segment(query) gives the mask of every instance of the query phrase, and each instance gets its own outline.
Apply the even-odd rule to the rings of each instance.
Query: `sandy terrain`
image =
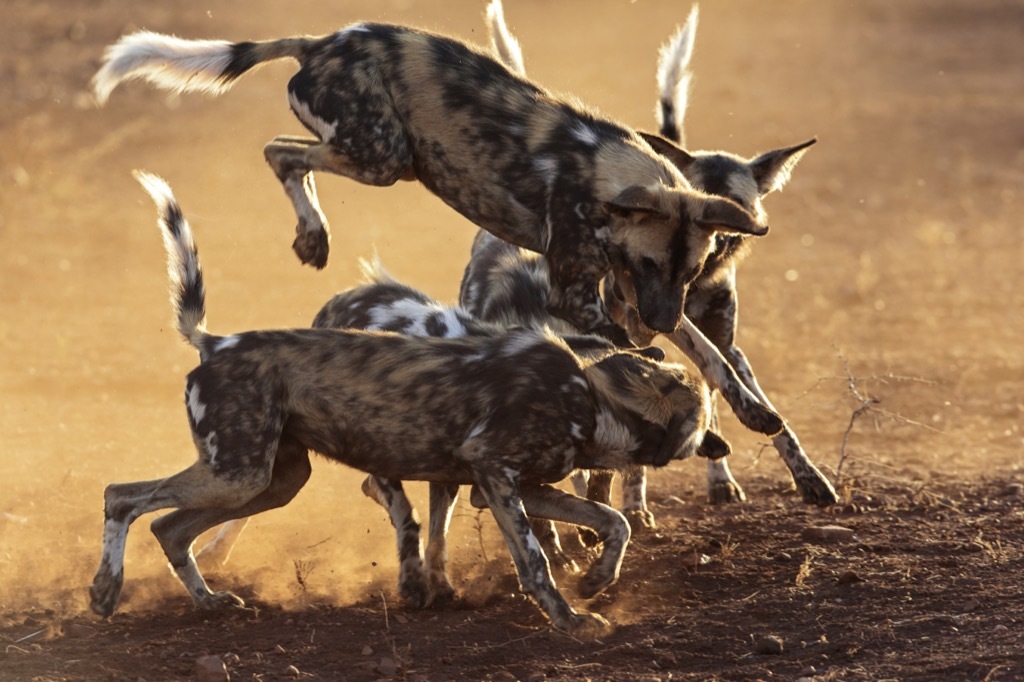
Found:
[[[151,203],[129,174],[136,167],[159,173],[172,184],[195,229],[206,270],[211,331],[306,326],[329,295],[358,281],[357,259],[378,253],[392,274],[442,299],[454,299],[474,228],[415,183],[377,190],[323,174],[317,184],[333,228],[332,261],[322,273],[299,265],[291,250],[293,210],[262,158],[262,145],[276,134],[301,134],[283,96],[293,65],[276,62],[246,77],[222,97],[171,97],[136,83],[122,87],[103,110],[94,107],[87,87],[105,45],[135,28],[231,40],[326,32],[360,19],[410,23],[482,42],[482,1],[163,3],[10,0],[0,23],[0,524],[0,680],[157,680],[189,678],[204,653],[222,657],[233,679],[427,680],[934,679],[1024,679],[1024,496],[1021,492],[1024,397],[1024,244],[1019,231],[1024,199],[1024,3],[1017,0],[714,1],[702,5],[687,133],[691,148],[721,148],[747,155],[819,136],[784,193],[768,198],[772,229],[741,269],[741,342],[768,393],[844,498],[826,511],[801,504],[775,452],[726,416],[736,474],[751,501],[728,508],[707,506],[702,462],[682,462],[652,475],[651,496],[660,531],[633,538],[619,584],[588,604],[574,595],[572,576],[559,581],[576,605],[605,614],[619,629],[602,643],[581,643],[552,630],[521,596],[492,521],[461,502],[453,527],[453,571],[461,595],[454,607],[416,612],[398,604],[392,532],[383,513],[357,492],[360,474],[316,460],[312,481],[291,505],[254,520],[227,567],[208,576],[215,588],[236,588],[256,609],[235,614],[195,614],[141,518],[129,538],[124,603],[114,618],[100,621],[87,610],[87,589],[100,554],[103,485],[168,475],[194,457],[181,404],[182,378],[196,360],[171,327],[163,253]],[[506,10],[534,78],[636,128],[652,128],[656,49],[690,9],[681,3],[508,0]],[[839,543],[804,540],[803,530],[829,522],[853,528],[856,537]],[[759,654],[758,639],[780,637],[782,653]],[[869,396],[878,401],[850,421]]]

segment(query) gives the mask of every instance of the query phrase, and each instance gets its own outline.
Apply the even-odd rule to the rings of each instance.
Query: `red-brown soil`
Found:
[[[1024,396],[1024,244],[1020,232],[1024,193],[1024,5],[1018,0],[709,1],[702,6],[687,127],[689,145],[751,154],[818,136],[785,192],[768,198],[772,229],[740,270],[741,343],[772,399],[844,497],[832,510],[802,505],[774,451],[725,416],[736,474],[751,500],[742,506],[709,507],[700,462],[679,463],[652,475],[650,497],[660,528],[631,541],[619,583],[589,603],[576,597],[571,575],[558,581],[575,606],[608,616],[618,628],[602,642],[580,642],[547,628],[537,609],[522,597],[492,521],[461,503],[452,530],[452,572],[461,597],[449,608],[419,611],[398,604],[393,534],[382,512],[358,492],[359,474],[318,460],[311,482],[290,506],[254,520],[226,567],[207,576],[216,589],[236,589],[254,608],[240,613],[197,613],[164,563],[143,517],[129,534],[124,601],[114,617],[103,621],[87,611],[87,589],[100,554],[104,484],[164,476],[186,466],[194,456],[181,404],[182,379],[196,359],[170,326],[163,253],[151,204],[129,173],[142,167],[168,179],[194,225],[206,269],[212,331],[304,326],[333,292],[358,281],[356,259],[378,253],[392,274],[442,299],[453,300],[474,228],[415,183],[379,190],[321,174],[318,189],[334,230],[331,263],[323,273],[300,266],[290,250],[293,210],[261,156],[262,145],[275,135],[302,133],[284,101],[290,64],[269,64],[221,97],[171,97],[136,83],[122,87],[104,109],[94,108],[87,87],[104,47],[126,31],[144,28],[191,37],[247,39],[329,31],[362,18],[412,23],[481,42],[483,1],[164,3],[10,0],[0,23],[0,522],[0,680],[161,680],[193,678],[199,656],[221,656],[234,680],[676,680],[681,679],[1024,680],[1024,495],[1021,491]],[[656,49],[690,9],[678,3],[506,0],[508,21],[523,43],[528,71],[551,90],[573,94],[629,125],[652,129]],[[855,536],[836,542],[804,539],[807,527],[848,526]],[[762,654],[768,635],[781,639],[782,652]]]

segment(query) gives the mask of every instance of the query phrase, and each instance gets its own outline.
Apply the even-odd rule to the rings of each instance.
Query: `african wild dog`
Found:
[[[577,335],[565,323],[547,313],[544,305],[548,284],[546,269],[530,270],[531,261],[523,259],[522,274],[535,280],[508,291],[510,300],[501,308],[509,312],[500,325],[478,320],[460,308],[442,305],[419,291],[393,280],[378,262],[361,264],[366,283],[335,295],[317,314],[312,325],[317,328],[359,329],[396,332],[410,335],[455,338],[466,336],[492,336],[503,333],[508,326],[526,327],[539,331],[550,330],[560,334],[575,354],[592,361],[615,353],[621,357],[618,363],[601,365],[609,386],[614,383],[624,389],[615,394],[617,406],[605,416],[617,414],[616,419],[601,418],[598,427],[636,436],[629,449],[641,444],[645,415],[679,380],[676,366],[647,362],[634,356],[634,352],[618,350],[602,337]],[[429,535],[425,570],[420,535],[420,522],[403,490],[402,481],[370,476],[363,483],[363,492],[385,508],[397,532],[400,567],[399,591],[404,601],[418,608],[451,599],[455,593],[446,570],[447,552],[446,535],[458,493],[458,486],[432,481],[430,485]],[[196,556],[200,564],[225,562],[246,521],[242,519],[224,525],[215,538]],[[558,538],[548,526],[536,522],[532,525],[551,564],[572,572],[579,571],[572,559],[562,551]],[[728,444],[715,434],[707,433],[698,453],[710,458],[723,457],[728,451]],[[609,454],[602,458],[603,465],[636,469],[635,457],[627,453],[614,460]],[[630,375],[645,372],[657,379],[660,389],[631,382]],[[584,524],[585,520],[563,519],[570,523]],[[776,420],[775,428],[781,428],[781,422]]]
[[[128,526],[142,514],[164,508],[177,509],[153,521],[152,529],[196,606],[209,609],[244,605],[234,593],[210,591],[190,551],[196,536],[218,524],[284,505],[298,492],[310,475],[309,449],[387,480],[421,480],[474,485],[475,495],[488,505],[510,548],[524,592],[533,597],[555,626],[583,637],[606,633],[609,624],[598,615],[575,611],[559,593],[525,515],[584,522],[603,531],[603,552],[579,583],[581,596],[595,596],[617,579],[630,529],[623,516],[611,508],[550,487],[577,466],[604,466],[628,456],[655,465],[696,454],[706,436],[709,392],[679,368],[665,386],[653,363],[632,352],[613,352],[596,361],[582,361],[553,335],[526,329],[456,339],[428,338],[359,330],[311,329],[245,332],[224,337],[205,332],[205,288],[192,233],[166,183],[152,175],[138,176],[158,206],[168,257],[178,332],[200,353],[200,364],[187,377],[185,394],[189,425],[200,457],[191,467],[162,479],[106,487],[103,556],[90,590],[92,610],[105,617],[115,610],[123,582],[123,558]],[[633,400],[650,403],[642,416],[619,411]],[[641,419],[634,429],[621,429],[620,418]]]
[[[370,185],[390,185],[401,179],[416,179],[462,215],[506,241],[547,255],[551,271],[549,309],[581,330],[600,332],[622,346],[632,345],[622,329],[611,321],[600,295],[599,282],[613,267],[608,254],[616,252],[615,267],[627,269],[637,292],[639,313],[647,326],[666,333],[677,329],[686,286],[700,271],[719,234],[764,235],[768,228],[731,200],[694,191],[679,170],[630,129],[516,75],[481,50],[460,41],[408,27],[359,22],[325,37],[299,37],[257,42],[185,40],[149,32],[131,33],[108,48],[92,84],[101,103],[121,81],[141,77],[166,90],[221,93],[246,71],[266,61],[292,57],[301,65],[287,87],[292,111],[315,138],[278,137],[264,148],[265,155],[293,203],[299,220],[294,248],[302,261],[322,268],[328,255],[327,223],[318,203],[312,171],[329,171]]]
[[[732,199],[760,221],[766,221],[762,200],[770,192],[783,189],[792,171],[814,139],[793,146],[769,151],[750,159],[722,151],[684,151],[683,119],[687,108],[690,79],[689,65],[693,50],[698,14],[696,4],[685,22],[661,48],[657,73],[659,94],[656,112],[661,135],[641,134],[655,149],[674,162],[694,188]],[[719,388],[730,405],[745,424],[746,403],[753,399],[774,412],[774,408],[759,386],[747,358],[735,342],[737,308],[736,267],[748,251],[753,241],[740,235],[716,235],[714,248],[685,294],[683,320],[678,329],[667,337],[699,366],[713,387]],[[834,489],[803,451],[794,432],[787,426],[773,438],[773,444],[790,470],[804,501],[826,506],[838,501]],[[623,300],[623,290],[630,290],[630,271],[621,269],[604,283],[605,302],[613,318],[627,329],[634,342],[642,346],[650,344],[656,333],[639,318],[635,307]],[[500,0],[493,0],[486,11],[491,42],[495,50],[511,69],[523,74],[524,68],[521,48],[504,21]],[[746,497],[723,459],[708,461],[708,497],[712,503],[743,501]],[[722,355],[741,380],[743,401],[717,381]],[[644,500],[642,468],[639,477],[624,483],[624,493],[634,499]],[[594,482],[607,490],[608,478],[598,477]],[[648,519],[653,525],[653,517],[647,512],[636,520]],[[709,353],[707,347],[713,343],[720,353]]]

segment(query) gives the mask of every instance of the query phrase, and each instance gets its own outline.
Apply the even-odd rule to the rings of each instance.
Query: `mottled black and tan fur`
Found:
[[[762,223],[768,223],[762,201],[767,194],[784,188],[799,160],[816,139],[746,158],[726,151],[685,151],[683,125],[691,79],[689,65],[693,50],[698,17],[696,4],[685,22],[661,48],[657,72],[658,100],[656,111],[660,135],[639,133],[653,148],[675,164],[695,189],[733,200]],[[750,427],[748,412],[751,401],[776,411],[758,383],[747,358],[735,342],[738,306],[736,269],[754,241],[741,234],[717,234],[713,248],[685,293],[682,321],[667,338],[697,364],[713,387],[718,388],[742,422]],[[773,437],[773,443],[792,474],[804,501],[825,506],[837,502],[833,487],[806,455],[788,424]],[[613,319],[627,330],[634,343],[645,347],[659,333],[641,320],[636,304],[640,294],[632,282],[633,272],[620,267],[604,283],[605,302]],[[509,67],[523,74],[523,56],[518,42],[507,29],[500,0],[493,0],[486,11],[492,46]],[[744,501],[745,495],[723,459],[708,461],[708,498],[713,503]],[[624,494],[636,499],[644,499],[642,476],[626,484]]]
[[[561,492],[551,486],[577,466],[602,466],[607,456],[634,456],[640,462],[657,465],[696,454],[706,433],[708,392],[681,371],[663,391],[659,376],[632,362],[654,363],[633,353],[615,352],[594,362],[584,362],[553,334],[524,329],[450,339],[358,330],[314,329],[246,332],[225,337],[205,332],[205,294],[194,241],[168,186],[153,175],[139,177],[158,205],[168,254],[178,331],[200,352],[202,361],[187,377],[185,394],[188,419],[199,460],[180,473],[154,481],[110,485],[106,488],[103,556],[90,590],[92,610],[104,616],[114,612],[123,582],[123,555],[129,525],[142,514],[164,508],[176,509],[154,521],[151,528],[198,608],[217,608],[242,604],[234,593],[209,591],[190,550],[196,536],[215,525],[287,504],[309,478],[309,450],[387,480],[424,480],[450,484],[473,484],[491,510],[513,556],[521,584],[555,626],[585,637],[606,633],[609,623],[599,616],[574,610],[555,588],[545,556],[531,530],[526,513],[557,519],[587,517],[589,524],[607,531],[602,554],[579,583],[584,598],[597,594],[617,579],[630,529],[623,516],[611,508]],[[659,396],[641,395],[649,421],[625,436],[639,442],[633,449],[602,435],[602,415],[636,399],[630,392],[646,384],[657,385]]]
[[[763,235],[769,229],[732,201],[693,190],[679,169],[633,131],[568,99],[557,97],[509,69],[479,49],[457,40],[407,27],[360,22],[324,37],[242,42],[184,40],[148,32],[130,34],[108,48],[93,86],[101,103],[121,81],[139,77],[170,90],[222,92],[249,69],[269,60],[292,58],[301,66],[288,85],[289,106],[315,138],[279,137],[265,147],[265,156],[291,198],[299,219],[294,247],[302,261],[322,268],[328,253],[327,223],[317,200],[312,171],[328,171],[371,185],[390,185],[401,179],[417,179],[458,212],[501,239],[548,256],[551,281],[548,308],[581,330],[601,332],[620,345],[631,345],[622,328],[611,322],[599,292],[599,281],[615,266],[628,271],[634,284],[639,314],[649,328],[671,333],[680,321],[684,289],[699,273],[719,234]]]

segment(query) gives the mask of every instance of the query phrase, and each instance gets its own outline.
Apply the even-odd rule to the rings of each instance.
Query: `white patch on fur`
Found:
[[[582,209],[582,203],[577,203],[574,208],[576,214],[581,220],[585,220],[586,217]]]
[[[371,30],[366,22],[357,22],[346,27],[339,32],[339,37],[341,37],[345,34],[349,33],[362,32],[367,33]]]
[[[611,229],[606,225],[597,229],[594,233],[597,239],[602,242],[606,242],[610,240],[611,236]]]
[[[199,387],[198,383],[193,383],[190,387],[188,392],[187,403],[190,416],[191,415],[193,424],[199,425],[205,415],[206,407],[204,403],[200,400],[199,393]]]
[[[599,139],[597,134],[592,128],[582,121],[577,121],[573,126],[571,133],[573,137],[584,144],[591,146],[597,146]]]
[[[373,307],[369,310],[370,322],[366,329],[373,330],[393,329],[395,321],[404,318],[410,322],[400,332],[413,336],[424,337],[429,336],[426,327],[427,321],[439,313],[446,328],[445,338],[460,338],[466,335],[466,330],[456,311],[450,307],[426,304],[412,299],[401,299],[384,306]]]
[[[208,457],[208,465],[213,468],[216,464],[216,458],[218,454],[217,435],[215,431],[211,431],[204,440],[204,451]]]
[[[531,349],[544,342],[544,338],[537,334],[524,331],[510,334],[501,351],[503,356],[510,357],[525,353]]]
[[[545,184],[546,189],[550,193],[553,187],[554,182],[557,177],[558,165],[557,160],[551,157],[538,157],[533,160],[533,169],[540,174]]]
[[[240,338],[238,335],[230,335],[219,340],[214,346],[213,351],[216,352],[236,346],[239,342]]]
[[[293,92],[289,91],[288,96],[289,104],[298,118],[317,135],[320,140],[325,142],[329,142],[333,141],[339,123],[336,118],[333,123],[328,122],[312,113],[308,103],[295,96]]]
[[[93,93],[101,105],[120,82],[141,77],[159,88],[176,92],[197,91],[218,94],[228,89],[232,83],[222,81],[221,77],[231,60],[232,43],[222,40],[188,40],[147,31],[140,31],[123,37],[105,50],[103,66],[92,79]]]
[[[574,422],[570,424],[570,432],[573,438],[579,439],[583,437],[582,425]]]
[[[575,375],[570,378],[570,382],[575,382],[579,384],[585,388],[587,388],[589,385],[585,378]]]
[[[606,409],[600,409],[596,416],[596,427],[593,441],[599,451],[615,456],[627,457],[639,448],[639,443],[631,432]]]
[[[467,437],[467,440],[471,440],[479,437],[485,431],[487,427],[487,421],[477,422],[471,429]]]

